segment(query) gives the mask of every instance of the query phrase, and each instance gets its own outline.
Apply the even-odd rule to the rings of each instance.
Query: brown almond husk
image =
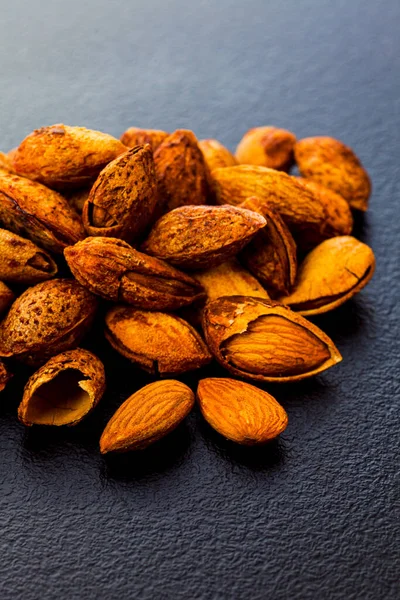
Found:
[[[34,181],[11,174],[3,173],[0,177],[0,225],[15,233],[29,238],[36,244],[51,252],[61,253],[66,246],[73,244],[84,238],[85,234],[80,218],[70,206],[65,198],[56,192]]]
[[[120,139],[123,144],[129,148],[136,147],[134,146],[149,144],[154,152],[158,147],[170,134],[161,130],[149,129],[145,129],[134,127],[130,127],[122,134]]]
[[[98,303],[96,297],[73,279],[56,279],[43,282],[29,288],[21,295],[14,302],[0,325],[0,357],[11,357],[31,365],[41,365],[53,356],[77,346],[90,327],[94,318]]]
[[[105,390],[105,374],[103,364],[95,355],[88,351],[80,348],[76,348],[53,357],[30,377],[24,389],[23,397],[18,409],[18,418],[25,426],[38,425],[52,425],[56,426],[67,425],[76,425],[97,405]]]
[[[197,369],[209,363],[211,359],[211,355],[206,345],[198,333],[184,320],[172,314],[139,310],[129,307],[116,305],[107,313],[105,321],[106,326],[105,336],[115,350],[149,373],[165,376]]]
[[[57,265],[49,254],[34,244],[33,242],[4,229],[0,229],[0,279],[9,282],[15,282],[23,284],[34,284],[52,277],[57,273]]]
[[[280,304],[258,298],[240,296],[220,297],[207,304],[203,312],[203,329],[208,346],[215,357],[227,370],[235,375],[248,379],[278,383],[296,381],[316,375],[341,361],[341,355],[329,337],[316,326],[303,317]]]
[[[294,284],[297,271],[297,251],[296,244],[287,226],[277,212],[265,202],[261,203],[256,197],[251,197],[239,206],[258,212],[266,219],[267,224],[242,251],[240,258],[249,270],[265,287],[272,298],[289,293]]]
[[[100,174],[93,186],[83,208],[82,219],[88,235],[119,238],[129,242],[138,238],[147,227],[152,219],[157,202],[157,185],[152,151],[149,145],[141,146],[135,146],[109,164]]]
[[[238,145],[236,151],[236,156],[238,163],[262,166],[278,170],[288,171],[294,161],[294,148],[296,141],[296,136],[290,131],[272,126],[264,126],[251,129],[245,133]]]
[[[291,294],[279,300],[284,304],[303,315],[314,315],[327,312],[341,305],[360,291],[372,278],[375,268],[375,258],[372,249],[352,236],[341,236],[325,241],[315,248],[306,256],[299,269],[296,285]]]
[[[9,289],[7,285],[1,281],[0,282],[0,315],[9,307],[14,300],[15,296],[13,292]]]
[[[205,293],[201,285],[194,279],[164,262],[139,252],[131,247],[127,242],[113,238],[91,237],[79,243],[66,249],[64,254],[71,271],[78,281],[92,292],[108,300],[116,302],[120,301],[137,307],[149,310],[173,310],[190,304],[195,301],[205,297]]]
[[[202,152],[207,165],[210,172],[217,168],[221,168],[238,165],[238,162],[235,157],[225,146],[215,139],[203,139],[198,142],[199,147]]]
[[[68,126],[63,124],[56,124],[35,130],[24,139],[13,154],[13,166],[16,172],[20,175],[41,183],[51,188],[63,190],[91,185],[107,164],[126,151],[126,147],[118,140],[109,134],[81,127]]]
[[[0,392],[3,391],[7,384],[7,383],[12,376],[9,372],[4,363],[0,358]]]

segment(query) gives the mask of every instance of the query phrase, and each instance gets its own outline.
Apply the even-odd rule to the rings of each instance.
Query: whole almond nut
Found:
[[[66,191],[63,194],[66,199],[71,207],[80,215],[82,214],[83,208],[86,201],[88,199],[91,188],[90,185],[86,187],[80,188],[74,190]]]
[[[4,363],[0,359],[0,392],[3,391],[7,383],[11,377],[11,375],[8,371]]]
[[[251,128],[243,137],[239,143],[236,150],[236,157],[239,163],[263,166],[278,170],[288,171],[294,160],[294,148],[296,141],[296,137],[291,131],[270,126]]]
[[[154,154],[154,159],[160,195],[163,202],[164,212],[186,205],[202,205],[207,203],[209,195],[209,172],[195,135],[189,130],[177,130],[166,138],[159,146]]]
[[[322,205],[325,206],[326,210],[329,214],[329,219],[332,225],[332,231],[341,232],[341,235],[347,235],[351,233],[353,228],[353,218],[349,203],[344,198],[332,190],[314,181],[300,177],[295,177],[296,181],[299,182],[314,194]]]
[[[173,310],[189,304],[205,296],[202,286],[194,279],[164,262],[136,251],[124,241],[112,238],[91,237],[73,246],[66,248],[64,254],[71,271],[78,281],[92,292],[108,300],[125,302],[139,308],[151,310]]]
[[[303,138],[295,145],[295,157],[300,173],[304,176],[338,193],[349,203],[351,207],[365,212],[368,207],[368,201],[371,191],[371,182],[368,174],[355,154],[353,150],[340,141],[328,136]]]
[[[50,252],[61,253],[66,246],[73,244],[85,237],[84,230],[80,218],[70,206],[65,198],[56,192],[36,182],[15,175],[3,173],[0,177],[0,225],[13,232],[30,238],[32,241]]]
[[[296,285],[292,293],[279,301],[304,315],[313,315],[327,312],[341,305],[361,290],[369,281],[373,275],[375,268],[375,259],[373,251],[370,247],[351,236],[340,236],[325,241],[311,251],[300,266]]]
[[[1,281],[0,282],[0,315],[5,311],[14,300],[15,297],[13,292]]]
[[[341,361],[341,356],[331,339],[316,326],[285,306],[266,300],[241,296],[231,296],[218,298],[206,305],[203,314],[203,328],[208,346],[220,364],[233,374],[250,379],[273,382],[290,382],[307,378],[323,371]]]
[[[48,281],[42,282],[28,289],[15,300],[6,316],[0,325],[0,356],[7,357],[12,357],[31,365],[40,365],[47,361],[50,357],[77,346],[81,339],[91,326],[97,307],[97,298],[73,279],[55,279]]]
[[[282,294],[288,294],[294,285],[297,269],[297,263],[296,244],[287,226],[276,211],[266,203],[260,203],[257,197],[247,199],[240,207],[259,212],[266,220],[267,224],[265,228],[261,229],[253,239],[244,249],[241,254],[241,259],[254,276],[265,286],[272,298]]]
[[[107,313],[105,335],[108,340],[115,350],[148,372],[163,375],[181,373],[199,368],[210,362],[211,356],[207,347],[197,332],[184,320],[172,314],[137,310],[131,307],[115,306]]]
[[[124,239],[129,242],[139,237],[152,219],[157,200],[157,185],[152,152],[149,144],[145,146],[136,146],[117,158],[106,166],[97,179],[92,188],[83,209],[82,217],[85,228],[88,234],[94,236],[104,236]]]
[[[269,294],[254,277],[234,258],[215,267],[202,271],[197,271],[193,273],[194,278],[200,282],[205,290],[208,300],[213,300],[222,296],[239,295],[261,297],[269,300]]]
[[[4,229],[0,229],[0,278],[5,281],[22,283],[23,284],[33,284],[53,277],[57,272],[57,266],[51,256],[32,242]]]
[[[287,414],[281,405],[268,393],[247,383],[227,378],[208,378],[200,380],[197,390],[197,397],[203,416],[210,425],[223,436],[235,442],[245,445],[263,444],[275,438],[286,429],[288,421]]]
[[[210,172],[217,168],[221,168],[238,165],[238,162],[232,153],[216,139],[205,139],[198,142],[199,147],[202,152]]]
[[[30,377],[24,389],[23,397],[18,409],[18,418],[25,426],[38,425],[77,425],[97,404],[105,391],[105,376],[103,364],[95,355],[86,350],[78,348],[55,356]]]
[[[166,435],[176,428],[192,409],[194,404],[194,395],[191,389],[179,381],[171,380],[165,380],[152,383],[142,388],[128,398],[120,407],[107,424],[100,439],[100,450],[102,454],[114,451],[121,452],[125,451],[143,449]]]
[[[135,127],[130,127],[122,135],[120,139],[124,145],[130,148],[140,145],[150,144],[153,151],[154,152],[158,147],[170,134],[162,130],[148,129],[143,129]]]
[[[156,222],[147,239],[141,247],[144,252],[186,269],[194,269],[209,268],[225,261],[239,252],[266,223],[265,219],[260,215],[251,211],[231,206],[184,206],[169,212]]]
[[[35,130],[24,139],[13,155],[13,167],[18,174],[33,180],[38,181],[51,188],[59,189],[78,188],[91,184],[105,166],[120,154],[126,151],[126,148],[121,142],[110,135],[101,132],[80,127],[73,127],[62,124],[56,124]]]
[[[256,196],[262,203],[266,203],[277,211],[289,227],[298,245],[302,248],[311,248],[327,238],[350,233],[338,225],[337,210],[342,208],[331,204],[327,205],[293,177],[283,172],[259,166],[247,165],[238,165],[240,166],[217,169],[212,172],[213,184],[218,204],[226,204],[239,205],[249,197]]]

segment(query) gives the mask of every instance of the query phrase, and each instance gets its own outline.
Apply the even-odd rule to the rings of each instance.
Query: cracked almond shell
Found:
[[[205,139],[198,142],[199,147],[202,152],[210,172],[217,168],[222,168],[237,165],[238,163],[235,157],[225,146],[215,139]]]
[[[16,299],[0,325],[0,356],[14,358],[31,365],[40,365],[53,356],[77,346],[90,327],[94,318],[97,307],[97,298],[73,279],[55,279],[48,281],[42,282],[28,289]]]
[[[67,351],[52,358],[30,377],[24,389],[23,397],[18,409],[18,418],[25,426],[38,425],[76,425],[97,405],[105,390],[105,376],[103,364],[95,355],[86,350],[78,348],[73,350]]]
[[[57,265],[49,254],[37,246],[32,242],[4,229],[0,229],[0,279],[11,282],[16,282],[24,284],[33,284],[53,277],[57,272]]]
[[[206,345],[198,333],[184,320],[172,314],[138,310],[131,307],[121,306],[115,306],[107,313],[105,321],[106,326],[105,336],[115,350],[146,371],[155,374],[165,375],[181,373],[199,368],[210,362],[211,356]]]
[[[0,281],[0,315],[7,309],[14,300],[15,297],[13,292],[9,289],[7,285]]]
[[[327,312],[341,305],[361,290],[372,278],[375,268],[375,258],[372,249],[352,236],[340,236],[325,241],[315,248],[306,256],[299,269],[296,286],[290,295],[280,299],[282,303],[303,315],[313,315]]]
[[[148,129],[143,129],[135,127],[130,127],[122,135],[120,139],[124,145],[130,148],[140,145],[150,144],[153,151],[154,152],[158,147],[170,134],[162,130]]]
[[[184,206],[176,209],[168,213],[156,222],[142,248],[144,252],[185,269],[194,269],[209,268],[225,261],[229,258],[237,254],[266,223],[264,217],[251,211],[231,206]]]
[[[15,175],[3,173],[0,177],[0,225],[13,232],[29,238],[35,243],[47,250],[56,253],[61,253],[66,246],[73,244],[85,237],[85,233],[80,218],[70,206],[65,198],[56,192],[36,182]]]
[[[236,157],[239,163],[263,166],[273,169],[287,171],[294,161],[294,148],[296,141],[296,137],[291,131],[270,126],[264,126],[250,129],[243,137],[239,143],[236,150]]]
[[[194,279],[162,261],[139,252],[122,240],[112,238],[90,237],[72,247],[66,248],[64,253],[68,264],[73,274],[79,282],[93,292],[108,300],[116,302],[121,301],[139,308],[151,310],[173,310],[189,304],[205,296],[202,286]]]
[[[258,298],[239,296],[230,296],[217,299],[207,304],[203,312],[203,329],[208,346],[218,362],[233,374],[244,378],[277,383],[297,381],[318,374],[342,360],[341,356],[331,339],[316,326],[295,312],[280,304]]]
[[[93,182],[104,167],[127,149],[121,142],[112,136],[105,133],[81,127],[69,126],[62,124],[56,124],[35,130],[25,138],[13,154],[13,167],[18,174],[33,180],[38,181],[51,188],[60,189],[80,188]]]
[[[129,150],[107,165],[101,173],[94,184],[84,205],[82,217],[85,228],[89,235],[119,238],[129,242],[141,235],[153,217],[157,201],[157,185],[152,152],[149,144],[145,146],[137,146]]]

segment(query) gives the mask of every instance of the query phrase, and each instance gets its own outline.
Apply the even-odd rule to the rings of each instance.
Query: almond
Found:
[[[198,271],[193,273],[194,278],[200,282],[205,290],[208,300],[213,300],[222,296],[239,295],[261,297],[267,299],[269,298],[268,293],[252,275],[234,258],[215,267],[202,271]]]
[[[24,284],[33,284],[53,277],[57,272],[57,266],[51,256],[32,242],[4,229],[0,229],[0,279],[10,282],[16,282]]]
[[[100,450],[102,454],[114,451],[120,452],[143,449],[165,436],[177,427],[193,408],[194,402],[194,395],[191,389],[179,381],[171,380],[164,380],[152,383],[142,388],[128,398],[115,413],[107,424],[100,439]]]
[[[192,269],[209,268],[225,261],[239,252],[266,223],[265,219],[260,215],[251,211],[231,206],[186,206],[174,210],[168,213],[155,223],[147,239],[141,247],[144,252],[186,269]]]
[[[217,168],[221,168],[238,165],[238,163],[236,159],[230,151],[216,139],[205,139],[198,142],[199,147],[202,152],[210,172]]]
[[[6,310],[13,301],[15,297],[13,292],[1,281],[0,282],[0,315]]]
[[[43,425],[77,425],[97,404],[105,391],[105,376],[103,364],[96,356],[89,351],[78,348],[63,353],[53,357],[35,373],[29,379],[24,389],[23,397],[18,409],[19,420],[25,425],[30,426],[34,424]]]
[[[239,143],[236,150],[236,157],[239,163],[263,166],[274,169],[288,171],[294,160],[294,148],[296,141],[296,136],[289,131],[271,126],[264,126],[250,129],[243,137]]]
[[[200,380],[197,390],[197,397],[203,416],[210,425],[223,436],[235,442],[245,445],[263,444],[275,438],[284,431],[288,423],[288,417],[282,406],[268,393],[247,383],[227,378],[208,378]]]
[[[143,129],[135,127],[130,127],[122,135],[120,139],[124,145],[130,148],[140,145],[150,144],[153,151],[154,152],[158,147],[170,134],[162,130],[148,129]]]
[[[8,381],[11,377],[11,376],[3,362],[3,361],[0,360],[0,392],[3,391]]]
[[[310,179],[299,177],[295,177],[296,181],[301,183],[305,187],[312,192],[319,201],[326,209],[329,214],[329,218],[332,225],[332,229],[342,235],[347,235],[351,233],[353,228],[353,216],[348,202],[341,196],[332,190]]]

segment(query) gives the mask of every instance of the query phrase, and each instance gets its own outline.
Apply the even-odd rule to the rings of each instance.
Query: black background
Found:
[[[299,137],[322,134],[338,137],[354,148],[372,176],[374,190],[369,213],[357,221],[356,233],[375,249],[378,271],[366,291],[330,315],[314,319],[335,341],[343,355],[343,363],[314,380],[297,385],[269,388],[288,410],[290,424],[280,440],[261,450],[246,450],[231,445],[210,430],[195,411],[171,437],[146,452],[106,459],[98,453],[98,438],[107,420],[121,401],[150,379],[96,341],[90,345],[107,361],[108,392],[95,412],[75,429],[27,430],[15,419],[24,379],[20,372],[0,399],[0,467],[1,477],[0,594],[2,599],[227,599],[398,599],[399,531],[398,467],[399,453],[399,249],[400,44],[398,0],[280,0],[196,0],[68,0],[0,2],[1,85],[0,100],[0,149],[12,148],[34,128],[59,122],[101,129],[117,136],[132,125],[172,130],[178,127],[192,128],[199,137],[216,137],[233,149],[244,132],[252,126],[272,124],[293,130]]]

